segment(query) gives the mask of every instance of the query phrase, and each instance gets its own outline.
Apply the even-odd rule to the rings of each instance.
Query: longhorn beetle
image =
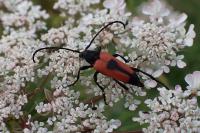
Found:
[[[130,66],[126,64],[129,61],[122,56],[116,53],[112,55],[106,52],[102,52],[100,47],[96,50],[88,50],[88,49],[91,45],[97,36],[105,29],[109,26],[115,23],[119,23],[119,24],[123,25],[124,29],[125,29],[126,24],[120,21],[114,21],[109,23],[99,30],[90,42],[86,47],[84,51],[80,52],[79,50],[75,50],[67,48],[59,47],[47,47],[41,48],[35,51],[32,58],[34,63],[35,62],[34,58],[36,53],[39,51],[46,49],[55,49],[57,50],[62,49],[70,51],[77,53],[79,53],[79,57],[86,60],[90,65],[80,67],[78,71],[78,74],[75,81],[71,84],[67,86],[71,86],[75,84],[79,79],[81,70],[85,70],[89,68],[93,68],[97,71],[94,74],[93,78],[96,84],[101,90],[103,93],[104,100],[105,104],[107,104],[104,89],[97,81],[97,75],[100,73],[109,77],[113,78],[115,82],[119,84],[120,86],[126,90],[128,90],[128,87],[122,83],[127,83],[136,86],[140,87],[144,87],[144,85],[140,80],[136,72],[140,72],[154,80],[162,85],[167,88],[164,84],[156,79],[151,75],[139,69]],[[125,63],[124,63],[116,58],[118,56],[123,59]]]

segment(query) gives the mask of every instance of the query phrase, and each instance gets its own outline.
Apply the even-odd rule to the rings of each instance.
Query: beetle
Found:
[[[103,96],[105,104],[107,104],[106,99],[104,88],[104,87],[100,85],[97,81],[97,75],[100,73],[109,77],[113,78],[115,82],[119,84],[120,86],[126,90],[128,90],[128,87],[123,83],[125,83],[140,87],[144,87],[144,85],[140,80],[137,74],[139,72],[140,72],[154,80],[165,87],[168,88],[165,84],[156,79],[151,75],[137,68],[135,68],[126,64],[129,61],[123,57],[123,56],[116,53],[111,55],[107,52],[103,52],[100,47],[94,50],[88,50],[88,49],[94,41],[97,36],[105,29],[109,26],[115,23],[119,23],[119,24],[123,25],[124,29],[125,29],[126,24],[121,21],[114,21],[109,23],[99,30],[90,42],[82,52],[79,52],[81,51],[62,47],[47,47],[41,48],[37,50],[33,53],[33,62],[35,62],[34,58],[36,53],[42,50],[47,49],[53,49],[57,50],[62,49],[74,52],[79,54],[79,57],[85,60],[91,65],[89,65],[80,67],[75,81],[71,84],[67,86],[71,86],[75,84],[79,79],[80,75],[80,71],[85,70],[90,68],[94,68],[96,71],[94,74],[93,78],[96,84],[101,90],[103,92]],[[115,57],[121,57],[124,61],[125,62],[120,61]]]

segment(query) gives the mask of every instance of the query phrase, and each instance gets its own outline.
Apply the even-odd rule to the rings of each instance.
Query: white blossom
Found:
[[[184,68],[187,64],[183,61],[184,55],[178,55],[177,52],[181,50],[187,46],[192,46],[194,37],[195,37],[194,25],[191,24],[187,32],[185,26],[187,15],[185,14],[180,14],[175,12],[161,0],[153,0],[144,4],[143,4],[141,8],[145,18],[134,17],[130,25],[129,26],[132,33],[134,37],[133,39],[135,44],[131,44],[130,47],[137,49],[137,51],[130,52],[128,56],[133,57],[132,60],[136,60],[132,64],[143,67],[144,70],[151,69],[154,71],[151,71],[152,75],[159,72],[159,77],[163,72],[168,74],[170,70],[169,67],[172,66],[176,66],[179,68]]]
[[[170,10],[162,0],[151,0],[153,1],[149,1],[149,2],[142,5],[141,9],[143,14],[150,16],[151,21],[152,20],[155,20],[161,23],[163,21],[163,17],[165,17],[169,15],[170,14]]]
[[[61,9],[67,11],[68,14],[70,15],[74,15],[78,13],[79,12],[84,12],[90,10],[91,10],[90,5],[97,4],[101,1],[99,0],[86,0],[88,1],[82,0],[57,0],[59,1],[54,4],[54,9]]]
[[[55,46],[63,44],[67,44],[67,38],[66,40],[67,36],[67,32],[68,32],[66,28],[60,27],[62,28],[56,29],[54,28],[48,31],[48,33],[42,36],[42,40],[45,41],[49,42],[47,43],[54,46]]]
[[[133,121],[137,121],[141,124],[148,123],[149,125],[148,127],[143,129],[144,132],[190,132],[196,132],[200,130],[199,119],[200,115],[200,110],[198,106],[197,97],[194,96],[190,97],[183,94],[185,93],[180,86],[176,86],[175,90],[167,90],[164,88],[158,88],[160,95],[152,100],[153,99],[149,99],[145,101],[145,102],[150,109],[150,111],[146,112],[144,112],[140,111],[139,116],[134,118],[133,117]]]
[[[121,21],[126,25],[125,29],[121,24],[114,24],[108,27],[103,31],[99,35],[94,41],[89,49],[92,50],[98,47],[102,47],[102,51],[112,51],[124,56],[131,61],[126,64],[142,70],[157,78],[163,73],[169,73],[172,66],[176,66],[183,69],[187,64],[183,61],[185,55],[179,55],[179,51],[185,48],[193,45],[193,40],[196,35],[193,24],[190,25],[188,30],[185,28],[187,17],[186,13],[177,13],[163,1],[159,0],[153,0],[142,4],[140,10],[142,14],[137,15],[128,12],[125,0],[57,0],[54,4],[52,10],[58,10],[60,17],[63,21],[56,28],[51,25],[46,26],[48,18],[53,16],[30,0],[0,0],[0,18],[2,30],[0,42],[0,132],[6,132],[15,131],[8,126],[12,121],[19,128],[20,132],[31,133],[80,132],[103,133],[115,132],[123,123],[117,119],[109,119],[104,115],[106,106],[102,98],[103,92],[93,81],[93,69],[81,71],[79,81],[73,86],[69,87],[68,85],[76,81],[78,73],[80,67],[89,64],[80,58],[78,53],[65,50],[43,50],[36,53],[33,61],[33,55],[36,50],[46,47],[62,47],[77,50],[82,52],[90,42],[97,32],[108,23],[114,21]],[[122,99],[125,108],[131,111],[137,111],[145,98],[145,104],[151,109],[148,113],[140,111],[140,117],[133,119],[137,122],[150,124],[142,130],[146,132],[197,132],[199,130],[199,109],[197,101],[197,96],[199,96],[199,72],[197,71],[192,74],[186,75],[185,80],[188,84],[184,92],[178,84],[173,91],[165,88],[158,88],[159,96],[152,99],[146,99],[147,91],[156,87],[156,82],[143,74],[136,72],[140,80],[146,86],[142,88],[127,83],[125,88],[119,84],[113,79],[102,74],[99,74],[97,81],[105,90],[106,102],[110,108],[115,105]],[[117,57],[120,61],[124,62],[123,60]],[[87,95],[82,98],[83,94]]]
[[[198,95],[199,97],[200,93],[200,90],[199,92],[200,88],[200,72],[198,71],[196,71],[191,74],[186,75],[185,80],[187,83],[188,84],[187,89],[188,89],[185,94],[188,95],[193,94],[194,95]]]
[[[5,29],[4,33],[9,33],[9,32],[14,30],[14,28],[18,28],[21,30],[30,30],[34,32],[38,31],[39,30],[46,29],[46,26],[42,19],[44,20],[48,18],[49,16],[43,9],[42,11],[40,6],[34,6],[32,2],[30,1],[20,1],[16,2],[16,3],[11,0],[8,1],[4,2],[1,3],[7,8],[7,10],[11,12],[7,13],[2,13],[0,19],[2,22]]]
[[[125,0],[105,0],[103,3],[104,7],[110,9],[111,10],[111,14],[114,12],[120,12],[118,13],[123,14],[125,10],[126,5],[124,1]]]

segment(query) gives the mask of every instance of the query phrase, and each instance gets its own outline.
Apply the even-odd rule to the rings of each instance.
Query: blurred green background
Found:
[[[175,86],[173,85],[179,84],[183,86],[187,85],[186,84],[184,80],[185,75],[189,73],[192,73],[193,71],[200,70],[200,44],[198,44],[200,41],[199,35],[200,31],[199,25],[200,23],[200,13],[199,15],[200,7],[200,0],[168,0],[167,3],[169,3],[174,9],[175,10],[180,12],[184,12],[188,15],[187,28],[189,24],[193,24],[195,25],[196,37],[194,43],[195,44],[191,47],[186,48],[182,51],[180,53],[185,55],[185,59],[183,60],[187,63],[187,67],[183,69],[171,68],[171,72],[168,74],[163,75],[166,79],[168,83],[168,85]],[[113,118],[120,119],[122,122],[122,127],[118,130],[122,131],[132,130],[138,130],[142,128],[139,124],[132,122],[132,118],[133,116],[137,116],[138,112],[131,112],[126,109],[123,108],[123,101],[119,102],[121,103],[115,104],[114,108],[107,108],[107,110],[105,114],[109,118]],[[42,8],[46,10],[51,14],[47,24],[49,28],[50,27],[59,27],[60,24],[62,24],[62,19],[58,16],[59,12],[52,10],[53,2],[54,4],[55,0],[33,0],[35,4],[43,5],[42,6]],[[137,7],[143,2],[148,0],[126,0],[128,9],[130,11],[134,14],[136,15],[137,13]],[[153,91],[149,91],[148,96],[145,98],[149,97],[153,98],[154,97],[156,93]],[[143,111],[147,109],[144,105],[142,105],[137,109]]]

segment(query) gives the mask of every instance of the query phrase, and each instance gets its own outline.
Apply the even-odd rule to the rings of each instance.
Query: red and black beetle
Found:
[[[34,57],[37,52],[42,50],[45,49],[55,49],[57,50],[62,49],[74,52],[79,53],[79,57],[84,59],[91,65],[80,67],[78,73],[76,80],[71,84],[67,86],[71,86],[75,84],[79,79],[81,70],[85,70],[89,68],[94,68],[96,71],[93,76],[94,80],[98,87],[102,90],[105,102],[107,105],[104,89],[97,81],[97,75],[100,73],[109,77],[111,77],[122,87],[126,90],[128,90],[128,87],[122,83],[126,83],[140,87],[144,87],[144,85],[140,80],[136,72],[140,72],[154,80],[162,85],[167,88],[164,84],[156,79],[151,75],[139,69],[130,66],[126,64],[129,61],[122,56],[116,53],[112,55],[106,52],[102,52],[100,47],[96,50],[88,50],[88,49],[91,45],[96,37],[105,29],[109,26],[115,23],[117,23],[122,24],[125,29],[126,24],[120,21],[114,21],[109,23],[105,26],[97,33],[86,47],[84,51],[80,52],[79,50],[74,50],[66,48],[60,47],[47,47],[41,48],[35,51],[33,55],[33,60],[35,63]],[[116,58],[118,56],[122,58],[125,62],[126,63],[124,63]]]

